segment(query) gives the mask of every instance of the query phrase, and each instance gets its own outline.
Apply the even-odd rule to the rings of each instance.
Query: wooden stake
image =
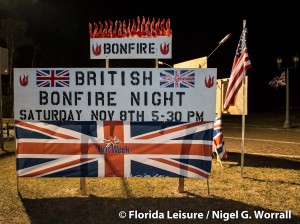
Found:
[[[87,178],[83,177],[81,178],[80,179],[80,192],[81,196],[86,196],[87,195],[86,190],[86,179]]]
[[[207,186],[208,194],[210,197],[210,190],[209,183],[209,179],[207,179]]]

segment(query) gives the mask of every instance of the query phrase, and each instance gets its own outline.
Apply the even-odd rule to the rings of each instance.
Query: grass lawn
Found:
[[[214,160],[212,164],[212,169],[209,181],[211,194],[208,196],[207,181],[190,178],[185,178],[185,193],[178,193],[177,189],[178,183],[178,178],[86,178],[87,196],[80,196],[80,178],[19,178],[19,195],[17,189],[17,183],[15,163],[15,142],[6,140],[5,145],[6,152],[1,150],[0,157],[0,223],[109,223],[300,223],[300,162],[299,158],[270,157],[266,156],[245,154],[244,178],[241,178],[240,170],[240,153],[228,153],[228,159],[223,161],[223,168]],[[254,211],[275,212],[284,212],[288,210],[292,212],[292,219],[258,219],[254,217]],[[135,210],[139,212],[150,213],[159,212],[165,215],[164,220],[154,219],[128,219],[128,213]],[[204,220],[198,219],[166,219],[168,210],[170,214],[184,212],[190,213],[195,212],[204,214]],[[240,214],[245,210],[253,219],[243,219]],[[224,215],[218,218],[212,218],[213,211]],[[120,211],[125,211],[127,215],[123,220],[119,216]],[[232,217],[229,221],[225,221],[228,212],[232,213]],[[208,211],[210,215],[206,220]]]

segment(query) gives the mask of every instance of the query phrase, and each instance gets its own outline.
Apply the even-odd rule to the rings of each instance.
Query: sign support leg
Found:
[[[4,142],[3,135],[3,121],[2,106],[2,76],[0,73],[0,120],[1,118],[0,127],[0,134],[1,142],[1,146],[0,146],[3,151],[7,151],[4,148],[4,144],[3,140]]]
[[[184,191],[184,179],[185,178],[181,177],[179,179],[178,191],[179,193],[183,193]]]
[[[86,179],[87,178],[83,177],[81,178],[80,179],[80,192],[81,196],[86,196]]]
[[[208,194],[210,197],[210,192],[209,179],[207,179],[207,186]]]

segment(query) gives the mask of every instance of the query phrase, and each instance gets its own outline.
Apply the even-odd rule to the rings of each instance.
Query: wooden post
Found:
[[[109,58],[106,58],[106,63],[105,68],[109,68]]]
[[[82,177],[81,179],[80,177],[80,192],[81,196],[86,196],[87,195],[86,190],[86,177]]]
[[[218,94],[217,95],[217,104],[218,106],[217,111],[217,115],[220,119],[222,116],[222,86],[223,88],[222,83],[222,79],[220,79],[218,84],[218,81],[217,84],[217,89],[219,89],[219,91],[216,90],[217,93],[220,93]]]
[[[20,194],[19,187],[19,178],[17,173],[16,175],[17,189],[17,193]],[[16,144],[15,157],[16,159],[17,157],[17,146]],[[17,145],[17,141],[16,139],[16,143]]]
[[[207,186],[208,194],[210,197],[210,190],[209,183],[209,179],[207,179]]]
[[[243,100],[242,107],[242,134],[241,151],[241,177],[243,177],[244,158],[244,150],[245,132],[245,101],[246,91],[245,86],[246,88],[245,81],[245,77],[246,73],[244,70],[243,75],[243,79],[242,83],[243,89]],[[246,25],[246,20],[243,20],[243,29],[245,29]]]
[[[0,120],[1,118],[0,126],[0,130],[1,146],[0,145],[1,149],[5,151],[4,148],[3,130],[3,122],[2,124],[3,120],[2,107],[2,76],[0,72]]]
[[[179,177],[179,181],[178,190],[179,193],[183,193],[184,191],[184,177]]]

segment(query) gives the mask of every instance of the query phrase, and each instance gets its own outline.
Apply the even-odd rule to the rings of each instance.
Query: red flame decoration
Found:
[[[211,78],[210,74],[207,82],[206,77],[205,78],[205,85],[207,88],[211,88],[214,84],[214,77]]]
[[[26,86],[28,85],[28,74],[26,77],[23,73],[23,78],[20,77],[22,76],[19,77],[20,85],[25,87]]]
[[[165,37],[172,37],[172,31],[170,27],[170,18],[166,19],[164,18],[162,19],[158,18],[156,22],[154,17],[151,22],[149,16],[147,19],[143,16],[141,20],[140,17],[137,17],[137,20],[133,19],[128,21],[128,25],[127,26],[125,20],[122,22],[116,20],[113,24],[113,22],[109,20],[109,24],[106,20],[103,25],[99,20],[99,25],[95,22],[89,24],[89,32],[90,38],[113,38],[136,37],[142,38]]]
[[[96,44],[96,45],[95,49],[93,44],[92,49],[93,53],[95,56],[99,56],[101,53],[101,45]]]
[[[164,43],[164,47],[163,48],[161,43],[160,48],[160,50],[163,55],[165,55],[169,53],[169,44]]]

